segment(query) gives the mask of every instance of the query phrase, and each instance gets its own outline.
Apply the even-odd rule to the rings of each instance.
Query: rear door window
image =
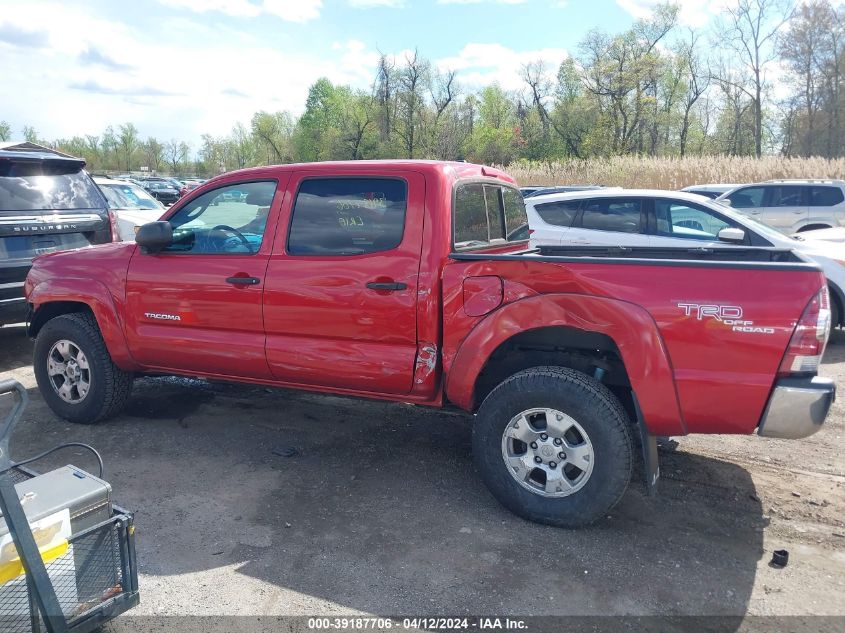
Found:
[[[641,209],[642,205],[640,200],[634,199],[608,198],[585,200],[582,207],[581,228],[585,229],[629,233],[640,233],[642,228]]]
[[[552,225],[564,227],[570,227],[575,219],[581,202],[576,200],[574,201],[563,201],[538,204],[534,208],[543,221]]]
[[[793,185],[778,186],[770,187],[770,195],[769,199],[765,204],[769,207],[791,207],[804,205],[803,198],[804,187]]]
[[[494,241],[524,241],[528,236],[527,224],[528,224],[523,197],[516,189],[492,183],[465,183],[457,185],[453,212],[454,234],[454,244],[457,249],[473,248],[487,245]]]
[[[842,191],[839,187],[825,186],[811,186],[809,189],[809,206],[817,207],[832,206],[842,203],[845,199]]]
[[[316,178],[302,181],[294,204],[287,249],[291,255],[322,255],[347,256],[367,254],[391,250],[399,246],[403,238],[407,205],[407,182],[397,178]]]
[[[508,241],[523,241],[528,239],[528,222],[524,199],[522,195],[518,190],[508,187],[502,187],[502,195],[504,206],[505,222]]]

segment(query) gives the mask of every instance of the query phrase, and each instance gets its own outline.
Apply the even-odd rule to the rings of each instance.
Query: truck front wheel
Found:
[[[473,451],[476,464],[485,483],[499,502],[514,513],[528,520],[567,528],[582,527],[600,518],[620,500],[631,478],[633,448],[628,417],[617,398],[603,384],[580,372],[562,367],[538,367],[519,372],[499,384],[486,398],[479,409],[473,431]]]
[[[36,379],[41,393],[48,405],[58,416],[75,423],[94,424],[120,411],[130,395],[134,375],[123,371],[113,363],[95,320],[91,314],[76,313],[58,316],[47,322],[38,333],[35,344],[33,365]]]

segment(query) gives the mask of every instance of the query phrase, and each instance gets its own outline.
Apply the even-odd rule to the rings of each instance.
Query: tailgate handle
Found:
[[[368,282],[366,285],[367,288],[375,290],[391,291],[402,290],[407,289],[407,284],[399,282]]]
[[[238,285],[256,285],[260,283],[260,279],[253,277],[248,277],[234,276],[226,279],[227,283]]]

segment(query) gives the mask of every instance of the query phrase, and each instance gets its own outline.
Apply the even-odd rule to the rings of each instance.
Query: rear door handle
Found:
[[[246,277],[234,276],[226,279],[227,283],[235,285],[256,285],[260,283],[260,279],[253,277]]]
[[[368,282],[366,285],[367,288],[375,290],[395,291],[399,290],[403,290],[407,288],[407,284],[400,282]]]

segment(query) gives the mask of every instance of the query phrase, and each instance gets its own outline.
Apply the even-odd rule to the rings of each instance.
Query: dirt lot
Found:
[[[142,602],[134,614],[476,614],[845,615],[845,398],[839,398],[824,430],[809,439],[791,442],[750,437],[682,437],[675,451],[661,451],[661,494],[652,500],[636,482],[606,520],[587,530],[567,531],[526,523],[499,507],[475,475],[470,456],[470,422],[462,416],[419,408],[181,379],[139,379],[127,414],[97,427],[71,425],[54,417],[38,394],[30,365],[31,345],[20,326],[0,328],[0,378],[14,376],[28,387],[33,400],[12,443],[12,456],[22,458],[66,440],[86,441],[102,451],[117,501],[136,511]],[[822,373],[845,385],[845,337],[841,333],[828,351]],[[89,457],[71,449],[39,468],[70,463],[94,469]],[[768,565],[773,549],[789,549],[789,567],[777,570]]]

